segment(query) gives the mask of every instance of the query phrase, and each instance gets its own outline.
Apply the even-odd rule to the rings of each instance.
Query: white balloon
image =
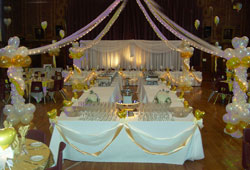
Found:
[[[25,47],[23,46],[19,48],[18,49],[16,52],[17,54],[23,56],[27,56],[28,54],[28,49]]]
[[[223,52],[225,52],[225,56],[228,60],[229,59],[233,57],[234,57],[235,54],[233,49],[232,48],[228,48]]]
[[[13,48],[18,48],[20,43],[20,39],[16,36],[12,37],[8,40],[8,45],[15,47]]]
[[[15,107],[15,114],[19,116],[23,115],[25,112],[25,106],[21,104],[13,106]]]
[[[25,107],[27,109],[25,109],[27,113],[30,113],[31,114],[35,112],[36,108],[34,104],[30,103],[26,104]]]
[[[33,114],[24,113],[26,114],[22,115],[21,119],[20,120],[24,125],[25,123],[25,125],[30,123],[33,118]]]
[[[20,121],[19,117],[13,113],[12,113],[8,115],[6,119],[6,120],[12,124],[13,126],[17,125]]]
[[[3,111],[4,115],[8,116],[9,114],[14,113],[14,107],[11,105],[5,105]]]
[[[12,46],[9,45],[5,47],[5,52],[6,56],[11,57],[15,55],[16,49]]]

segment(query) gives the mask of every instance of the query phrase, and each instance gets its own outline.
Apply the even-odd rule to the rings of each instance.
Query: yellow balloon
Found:
[[[5,56],[1,56],[0,59],[0,68],[7,68],[11,66],[11,59],[9,57]]]
[[[120,110],[122,111],[118,111],[117,114],[119,118],[125,118],[127,114],[126,111],[127,110]]]
[[[25,56],[27,57],[24,57],[23,64],[22,66],[24,67],[28,67],[31,63],[32,61],[30,57],[29,56]]]
[[[188,101],[185,100],[184,102],[184,106],[185,108],[189,108],[189,104]]]
[[[230,69],[234,69],[240,66],[241,62],[239,58],[235,57],[234,57],[230,59],[226,62],[226,65],[229,70]]]
[[[215,16],[214,21],[214,22],[216,25],[217,26],[220,20],[218,16]]]
[[[3,150],[7,148],[11,145],[15,138],[16,134],[16,130],[12,127],[8,128],[0,129],[0,146]]]
[[[191,58],[192,57],[192,53],[190,52],[182,52],[181,55],[182,58]]]
[[[65,34],[64,30],[60,30],[59,34],[61,38],[64,38]]]
[[[77,92],[72,93],[74,94],[74,98],[77,99],[78,99],[78,95]]]
[[[47,21],[43,21],[42,23],[41,21],[41,26],[44,31],[45,31],[46,27],[47,29],[47,23],[48,25]]]
[[[204,111],[200,111],[198,108],[196,111],[195,109],[195,118],[198,120],[202,119],[205,114],[205,112]]]
[[[69,107],[73,105],[73,102],[69,100],[63,100],[63,105],[67,107]]]
[[[248,124],[248,123],[244,121],[240,121],[238,124],[238,129],[242,131],[246,128],[247,128]]]
[[[250,56],[246,56],[242,58],[241,62],[242,66],[247,67],[247,68],[250,67]]]
[[[24,62],[24,57],[20,55],[17,55],[13,57],[11,61],[14,66],[18,67],[22,67]]]
[[[231,133],[229,134],[236,132],[237,130],[237,126],[230,123],[229,122],[226,126],[226,132]]]
[[[200,21],[197,19],[196,19],[194,24],[196,29],[198,30],[198,29],[200,25]]]
[[[51,119],[55,119],[57,115],[57,109],[52,109],[51,111],[47,112],[48,117]]]

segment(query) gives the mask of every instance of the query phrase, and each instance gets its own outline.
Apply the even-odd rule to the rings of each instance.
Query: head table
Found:
[[[57,155],[59,143],[63,140],[67,145],[62,158],[77,161],[110,162],[134,162],[155,163],[182,164],[187,160],[196,160],[203,159],[204,155],[200,130],[194,120],[192,112],[181,117],[177,117],[173,116],[170,120],[141,119],[139,114],[125,119],[120,119],[114,114],[109,118],[98,118],[98,114],[93,115],[91,119],[84,119],[80,116],[72,117],[67,117],[67,115],[62,112],[55,125],[50,144],[50,148],[54,156],[54,160],[57,160]],[[117,89],[120,85],[119,81],[115,80],[111,87],[94,87],[94,91],[99,93],[101,102],[112,102],[116,101],[114,96],[119,96]],[[148,86],[141,84],[143,90],[145,103],[152,102],[152,97],[157,91],[162,89],[163,85]],[[169,107],[183,107],[182,101],[177,97],[175,93],[171,93],[172,98],[174,105]],[[74,106],[81,105],[85,100],[87,93],[84,93],[74,104]],[[109,92],[105,93],[105,88]],[[100,92],[103,91],[103,96]]]

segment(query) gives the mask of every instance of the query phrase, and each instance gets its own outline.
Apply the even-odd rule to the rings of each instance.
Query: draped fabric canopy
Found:
[[[181,68],[181,60],[179,52],[174,51],[167,47],[163,41],[141,40],[101,40],[100,42],[91,48],[86,51],[84,56],[80,59],[74,59],[74,64],[81,68],[87,69],[87,68],[106,68],[104,69],[113,68],[118,68],[120,67],[128,69],[133,68],[138,69],[142,69],[142,68],[158,70],[162,69],[167,68],[178,70]],[[181,41],[176,40],[170,41],[176,46],[180,46]],[[80,47],[85,45],[90,41],[81,41]]]

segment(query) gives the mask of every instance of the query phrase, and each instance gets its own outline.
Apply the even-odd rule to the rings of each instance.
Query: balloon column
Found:
[[[53,65],[56,69],[56,56],[58,56],[60,52],[60,49],[59,48],[55,48],[49,51],[49,55],[53,57]],[[52,40],[52,43],[56,43],[56,40]]]
[[[242,137],[242,130],[247,127],[247,126],[250,122],[250,104],[247,103],[247,97],[246,93],[248,89],[247,74],[247,70],[250,66],[250,47],[246,48],[248,43],[248,38],[245,36],[241,38],[237,38],[237,37],[232,40],[232,44],[235,49],[233,49],[229,48],[225,50],[225,56],[228,60],[226,64],[228,69],[234,70],[235,74],[234,76],[233,89],[233,93],[234,95],[231,103],[226,106],[226,110],[227,112],[223,117],[224,122],[227,123],[226,127],[224,131],[228,134],[232,136],[237,138]]]
[[[0,67],[4,68],[8,68],[7,74],[9,79],[11,83],[11,105],[5,105],[3,112],[7,117],[7,121],[11,122],[13,126],[17,125],[20,122],[24,124],[29,124],[33,118],[33,114],[35,110],[36,109],[34,105],[30,103],[26,104],[24,103],[25,101],[23,97],[25,88],[25,83],[23,79],[23,71],[22,67],[30,66],[31,62],[31,58],[27,55],[29,50],[25,47],[19,47],[20,42],[19,38],[15,36],[16,37],[11,37],[8,41],[8,46],[4,47],[5,48],[0,49]]]
[[[191,78],[189,74],[190,66],[190,58],[191,58],[193,54],[194,48],[189,46],[188,44],[183,41],[181,48],[180,47],[181,52],[181,56],[183,60],[183,64],[182,75],[180,78],[179,84],[178,84],[182,91],[188,91],[192,89],[191,85],[191,81],[192,77]]]

